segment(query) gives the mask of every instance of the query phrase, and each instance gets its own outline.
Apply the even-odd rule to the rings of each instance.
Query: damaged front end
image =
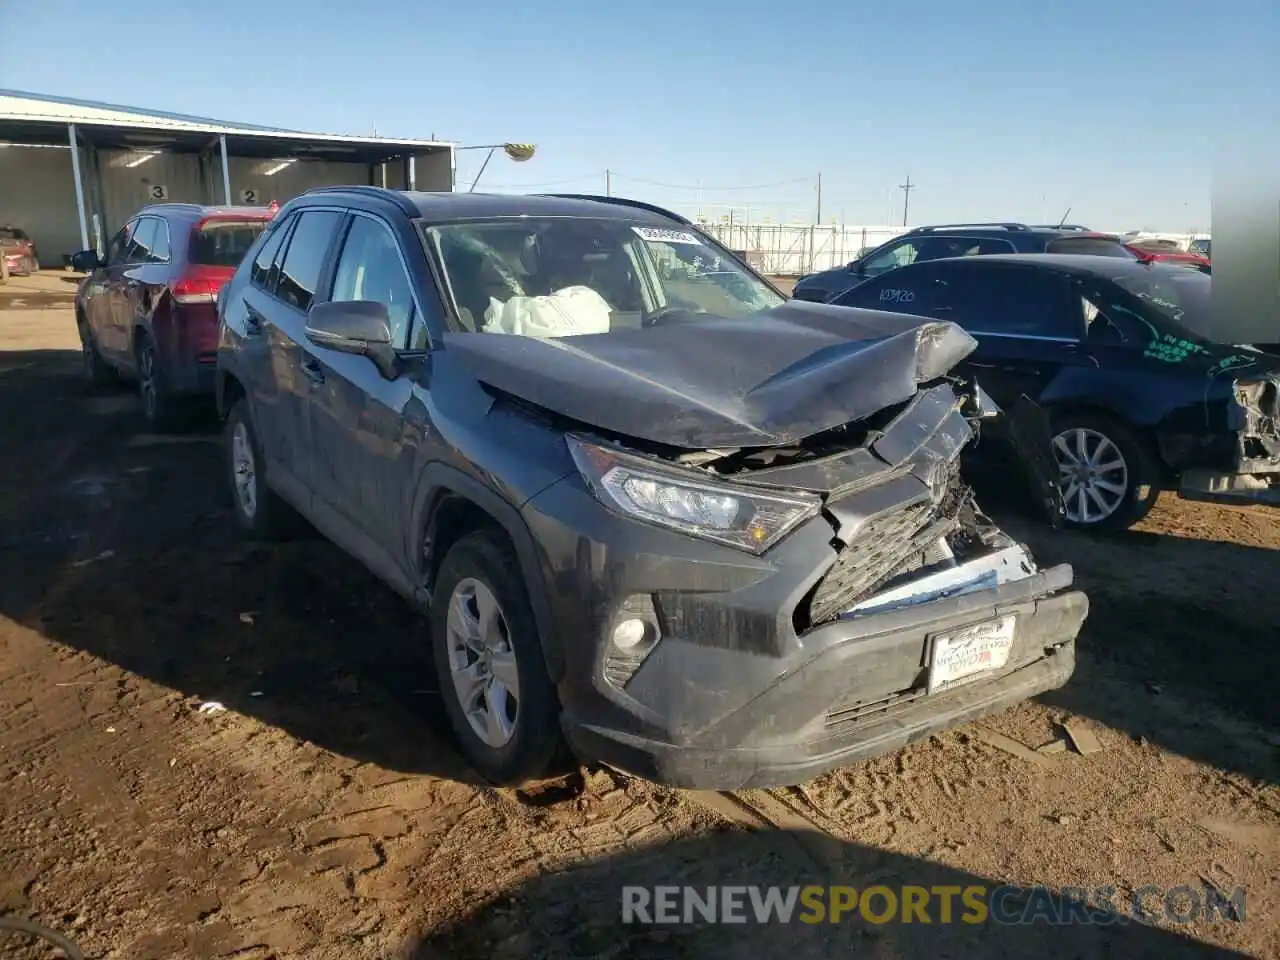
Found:
[[[1272,377],[1234,380],[1227,403],[1226,426],[1231,436],[1230,451],[1224,459],[1230,458],[1224,469],[1200,466],[1182,470],[1178,492],[1184,498],[1211,502],[1280,505],[1280,381]]]
[[[960,454],[995,410],[976,388],[945,378],[924,385],[910,400],[859,421],[783,446],[692,451],[574,436],[575,457],[593,495],[607,505],[623,496],[658,504],[666,476],[706,498],[681,502],[680,511],[699,514],[703,538],[738,548],[741,558],[652,538],[624,561],[621,546],[577,553],[577,568],[560,574],[612,612],[601,624],[592,682],[610,705],[595,708],[578,701],[566,706],[565,729],[577,749],[637,774],[685,788],[726,789],[793,784],[839,765],[883,753],[1063,685],[1074,671],[1074,642],[1088,610],[1087,597],[1074,589],[1069,565],[1040,569],[1027,548],[1007,535],[982,512],[960,474]],[[706,536],[707,516],[723,508],[726,525],[713,536]],[[606,580],[583,575],[593,554],[605,561]],[[735,529],[731,540],[728,517],[747,516]]]
[[[960,473],[960,455],[986,421],[999,420],[1029,468],[1035,499],[1054,525],[1063,514],[1060,491],[1054,479],[1047,421],[1041,409],[1030,401],[1004,412],[978,386],[953,379],[934,382],[906,401],[869,417],[784,446],[688,451],[642,443],[636,454],[664,459],[677,467],[704,473],[722,490],[738,485],[766,496],[808,496],[831,527],[831,560],[792,615],[797,635],[830,621],[968,593],[1038,572],[1026,548],[1012,540],[983,513]],[[771,530],[757,552],[763,552],[787,531]],[[592,473],[600,487],[607,464]]]

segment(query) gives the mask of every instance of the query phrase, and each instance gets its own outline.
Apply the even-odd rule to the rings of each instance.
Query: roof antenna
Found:
[[[1066,211],[1057,225],[1058,228],[1061,228],[1065,223],[1071,212],[1071,207],[1069,206]]]

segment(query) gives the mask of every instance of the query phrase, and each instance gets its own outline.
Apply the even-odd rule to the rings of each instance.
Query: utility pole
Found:
[[[611,198],[611,171],[606,168],[605,175],[606,196]]]
[[[910,191],[915,188],[918,184],[912,184],[908,175],[905,183],[898,187],[904,191],[903,226],[906,227],[908,222],[909,198]]]
[[[817,191],[816,214],[816,222],[821,225],[822,219],[822,174],[819,172],[817,176]]]

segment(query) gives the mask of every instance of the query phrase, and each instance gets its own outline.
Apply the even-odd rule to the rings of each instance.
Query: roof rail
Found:
[[[1014,222],[967,222],[963,223],[935,224],[918,227],[907,232],[911,234],[924,233],[936,230],[961,229],[966,228],[1003,229],[1010,231],[1025,231],[1032,229],[1025,224]]]
[[[385,200],[396,205],[402,212],[411,217],[419,216],[420,212],[415,204],[401,191],[370,185],[332,185],[312,188],[306,191],[303,196],[331,193],[343,193],[359,195]]]
[[[1090,227],[1077,224],[1039,224],[1032,225],[1032,229],[1043,229],[1058,230],[1076,232],[1094,232]]]
[[[550,193],[543,196],[565,199],[575,199],[592,201],[632,207],[649,211],[689,226],[693,226],[692,222],[680,215],[663,207],[641,201],[621,197],[585,194],[561,193]]]

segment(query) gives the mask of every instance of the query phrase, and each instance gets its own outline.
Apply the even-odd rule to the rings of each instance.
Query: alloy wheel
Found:
[[[451,677],[461,710],[476,735],[489,747],[500,748],[510,742],[516,731],[520,706],[520,685],[516,657],[506,616],[489,587],[472,577],[460,581],[451,594],[447,614],[447,654]]]
[[[246,424],[241,421],[236,423],[232,435],[231,456],[234,486],[238,505],[247,520],[254,520],[257,510],[256,461],[251,439]]]
[[[1053,447],[1059,470],[1059,478],[1067,518],[1074,523],[1087,525],[1099,523],[1114,514],[1124,501],[1129,489],[1129,467],[1118,446],[1104,434],[1090,428],[1075,427],[1054,436]]]

